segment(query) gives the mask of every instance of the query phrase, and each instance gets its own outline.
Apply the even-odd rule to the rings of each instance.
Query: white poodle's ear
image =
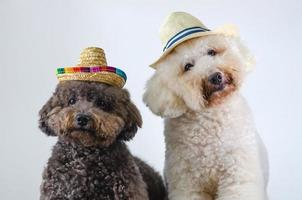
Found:
[[[242,57],[241,56],[243,63],[244,69],[242,70],[247,73],[251,72],[254,68],[256,63],[254,55],[252,54],[248,48],[240,38],[237,38],[236,43],[237,41],[238,49],[239,51]]]
[[[161,76],[163,74],[156,71],[155,73],[147,83],[145,92],[143,98],[144,103],[148,106],[153,113],[162,117],[167,118],[174,118],[179,116],[183,114],[187,109],[182,99],[175,95],[171,89],[169,89],[168,85]]]

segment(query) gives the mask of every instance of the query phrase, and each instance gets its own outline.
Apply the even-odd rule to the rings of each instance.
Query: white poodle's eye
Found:
[[[185,72],[186,71],[191,70],[189,69],[195,66],[191,63],[186,63],[184,67]]]
[[[215,56],[217,53],[214,49],[210,49],[207,51],[207,55],[211,56]]]

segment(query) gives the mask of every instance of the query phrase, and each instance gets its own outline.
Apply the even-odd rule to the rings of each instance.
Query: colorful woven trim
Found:
[[[57,68],[56,72],[57,78],[58,76],[59,81],[73,80],[92,81],[101,82],[116,86],[122,88],[126,82],[127,78],[126,74],[121,70],[120,69],[108,66],[100,66],[84,67],[80,67],[76,66],[78,67],[73,67]]]
[[[121,70],[117,68],[108,66],[95,66],[91,67],[73,67],[57,68],[56,73],[58,75],[68,73],[78,73],[80,72],[87,73],[91,72],[89,73],[105,72],[105,71],[114,73],[120,76],[126,81],[127,79],[127,77],[125,73]]]

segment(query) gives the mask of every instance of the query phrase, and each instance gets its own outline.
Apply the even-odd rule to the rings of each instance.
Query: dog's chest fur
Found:
[[[136,166],[125,145],[121,143],[112,147],[104,149],[92,148],[85,148],[64,143],[59,141],[54,147],[52,155],[44,172],[43,177],[43,181],[41,187],[42,199],[64,199],[128,199],[132,195],[128,193],[130,183],[137,181],[134,177],[141,177]]]
[[[222,105],[218,108],[212,109],[202,113],[187,113],[180,117],[172,119],[166,119],[165,124],[166,155],[165,174],[169,181],[185,185],[187,181],[195,182],[196,187],[205,187],[210,194],[215,191],[219,184],[225,184],[242,180],[243,175],[249,178],[249,168],[253,168],[260,163],[253,162],[257,160],[257,146],[255,138],[255,130],[247,108],[243,99],[238,96],[227,104]],[[252,165],[247,167],[247,162]],[[174,178],[178,176],[181,178]]]

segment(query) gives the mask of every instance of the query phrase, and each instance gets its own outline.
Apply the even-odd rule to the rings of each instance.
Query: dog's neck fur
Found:
[[[49,158],[47,166],[43,174],[42,193],[41,199],[61,199],[68,198],[70,195],[74,199],[113,199],[117,197],[121,199],[130,199],[130,196],[139,196],[132,199],[146,199],[147,193],[139,193],[139,191],[146,191],[139,189],[146,187],[144,183],[132,156],[124,142],[118,141],[106,148],[94,147],[85,147],[79,144],[75,144],[62,139],[60,139],[55,145],[52,152],[52,156]]]
[[[223,138],[225,133],[225,131],[228,135],[224,137],[232,138],[231,133],[235,139],[236,138],[241,136],[246,137],[246,133],[241,128],[237,131],[238,124],[248,129],[254,126],[253,121],[250,115],[249,109],[243,97],[238,93],[234,93],[227,101],[222,104],[205,110],[201,112],[197,112],[189,111],[185,113],[181,116],[176,118],[170,118],[166,119],[165,128],[165,132],[166,140],[167,144],[171,143],[171,144],[175,143],[176,138],[179,142],[185,140],[191,134],[192,137],[201,137],[206,134],[214,134],[215,137]],[[203,133],[192,133],[198,130]],[[227,129],[232,130],[230,134]]]
[[[219,195],[217,189],[227,187],[231,184],[235,184],[238,182],[254,183],[259,186],[259,190],[252,192],[251,195],[257,196],[248,199],[265,199],[266,194],[265,191],[267,180],[266,176],[267,170],[266,160],[264,150],[259,148],[261,142],[258,135],[247,104],[242,96],[237,93],[235,93],[221,105],[206,109],[202,112],[187,112],[181,116],[176,118],[170,118],[165,120],[165,135],[166,149],[165,172],[168,178],[168,184],[178,181],[185,185],[189,185],[193,182],[189,189],[195,185],[202,185],[204,191],[213,196]],[[173,177],[178,175],[182,177],[188,176],[188,179],[181,180]],[[224,178],[228,175],[231,179]],[[181,199],[190,199],[185,197]]]
[[[99,156],[103,156],[111,154],[112,156],[116,155],[112,152],[116,152],[123,151],[123,149],[127,149],[125,143],[121,141],[117,141],[112,144],[108,147],[100,147],[98,146],[86,147],[80,144],[77,144],[73,142],[67,141],[63,139],[59,139],[57,143],[54,148],[53,155],[54,156],[56,155],[56,151],[60,151],[60,152],[64,151],[69,158],[67,159],[71,160],[76,159],[83,157],[87,158],[88,154],[90,157]],[[59,154],[62,155],[62,153]]]

